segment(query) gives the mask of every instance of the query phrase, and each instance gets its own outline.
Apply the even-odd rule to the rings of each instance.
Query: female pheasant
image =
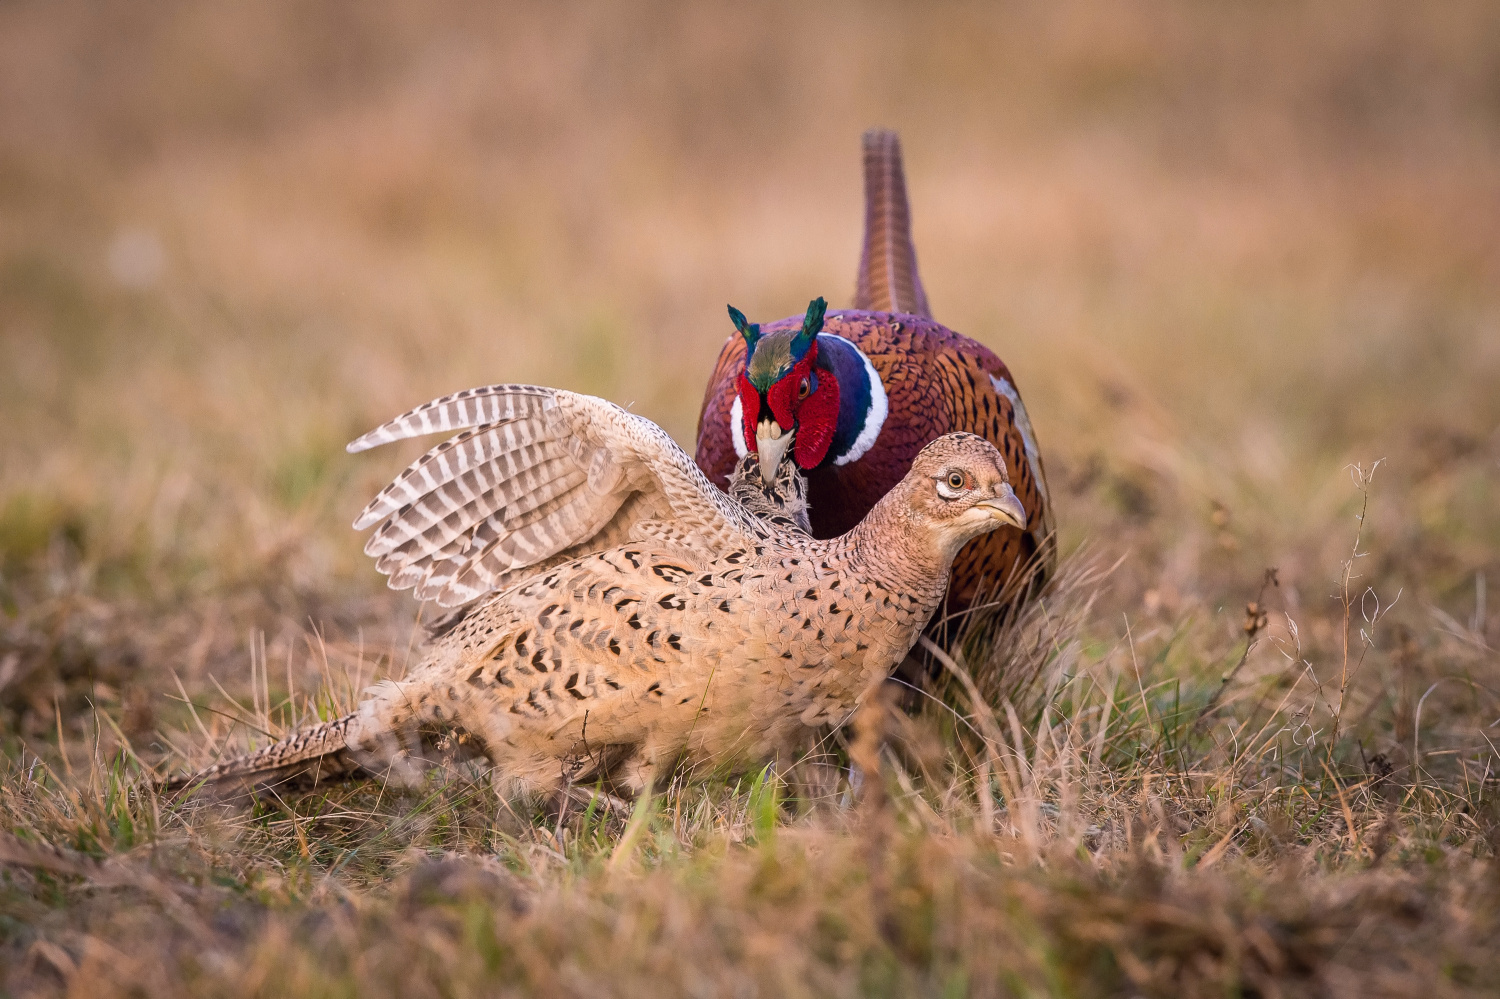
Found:
[[[723,764],[774,757],[797,748],[810,727],[841,722],[908,651],[941,599],[954,555],[969,539],[1002,526],[1024,527],[1025,515],[997,449],[974,434],[947,434],[923,448],[902,480],[847,534],[825,541],[759,517],[709,483],[687,454],[653,423],[600,399],[532,386],[493,386],[438,400],[376,430],[350,448],[441,429],[473,428],[432,450],[374,500],[362,520],[382,521],[397,578],[446,589],[510,578],[514,585],[488,597],[438,640],[405,680],[378,684],[357,711],[174,783],[253,784],[310,773],[316,777],[417,764],[438,738],[479,752],[493,764],[496,787],[507,798],[546,796],[600,775],[635,791],[649,784],[658,767],[679,758]],[[580,542],[592,546],[583,557],[556,557]],[[465,508],[491,512],[463,529]]]
[[[894,132],[874,130],[864,136],[866,223],[854,309],[826,313],[821,298],[803,316],[758,326],[730,307],[736,330],[725,343],[705,394],[699,420],[695,460],[713,482],[723,486],[741,458],[756,455],[769,482],[788,456],[807,476],[812,534],[825,539],[849,531],[906,473],[925,443],[950,431],[969,431],[999,447],[1027,516],[1027,526],[1001,528],[969,546],[957,557],[948,610],[967,608],[981,593],[1050,574],[1055,561],[1052,514],[1042,461],[1025,407],[1006,366],[988,348],[933,321],[918,275],[898,139]]]

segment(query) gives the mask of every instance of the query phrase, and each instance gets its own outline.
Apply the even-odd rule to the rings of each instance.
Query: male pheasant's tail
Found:
[[[347,736],[358,715],[351,714],[296,732],[256,752],[228,760],[196,773],[169,779],[162,784],[162,791],[173,792],[204,785],[247,787],[306,777],[314,781],[347,774],[360,768],[351,751]]]
[[[863,153],[866,209],[864,241],[853,308],[861,310],[902,312],[932,318],[926,297],[918,275],[899,138],[895,131],[873,128],[863,135]]]

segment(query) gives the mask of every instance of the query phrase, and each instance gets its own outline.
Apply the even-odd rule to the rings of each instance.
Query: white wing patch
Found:
[[[853,462],[868,452],[875,442],[888,414],[888,401],[887,394],[877,372],[868,358],[858,347],[846,338],[838,337],[850,346],[859,357],[864,366],[869,383],[871,396],[870,407],[866,414],[862,430],[848,451],[835,459],[834,464],[840,466]]]
[[[731,408],[731,436],[734,449],[738,458],[742,459],[746,457],[748,452],[745,441],[743,414],[743,405],[741,397],[737,394]]]
[[[1010,382],[991,374],[990,380],[995,390],[1007,398],[1012,405],[1016,423],[1022,435],[1024,448],[1032,474],[1045,504],[1050,507],[1050,499],[1046,482],[1040,466],[1039,451],[1029,418],[1018,392]]]

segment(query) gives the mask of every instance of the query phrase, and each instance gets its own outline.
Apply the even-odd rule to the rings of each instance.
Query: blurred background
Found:
[[[1485,579],[1500,584],[1500,9],[1493,2],[740,4],[10,2],[0,5],[0,714],[17,732],[45,731],[88,704],[118,707],[127,732],[151,732],[174,672],[195,691],[212,675],[238,690],[255,656],[277,673],[319,634],[356,656],[411,647],[414,604],[386,591],[347,525],[367,498],[423,446],[348,457],[342,445],[387,417],[444,392],[497,381],[530,381],[602,394],[649,416],[690,445],[705,379],[729,329],[726,301],[763,321],[800,312],[814,295],[845,306],[853,293],[862,218],[859,133],[873,125],[899,128],[904,144],[921,272],[938,320],[995,348],[1017,376],[1045,455],[1064,545],[1123,557],[1094,625],[1104,637],[1126,620],[1175,627],[1188,618],[1228,641],[1266,566],[1282,570],[1277,608],[1298,615],[1309,641],[1333,642],[1333,595],[1360,505],[1347,466],[1378,460],[1360,578],[1401,603],[1392,622],[1427,629],[1437,612],[1482,644],[1497,631]]]

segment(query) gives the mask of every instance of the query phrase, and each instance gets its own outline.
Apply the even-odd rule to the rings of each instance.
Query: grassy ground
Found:
[[[1334,3],[1310,4],[592,6],[405,4],[14,3],[0,7],[0,879],[0,989],[55,995],[1383,995],[1488,995],[1500,974],[1500,815],[1496,771],[1500,556],[1500,28],[1493,4]],[[232,808],[159,799],[142,782],[336,709],[414,655],[416,606],[384,590],[347,522],[410,454],[344,455],[342,443],[412,404],[470,384],[527,380],[606,394],[690,440],[702,381],[728,329],[725,300],[765,319],[852,294],[860,215],[857,135],[873,123],[903,131],[924,277],[938,319],[995,347],[1017,373],[1047,460],[1069,571],[993,659],[964,660],[983,696],[955,681],[917,718],[894,715],[826,743],[878,771],[861,789],[772,775],[684,774],[633,807],[516,815],[473,772],[438,773],[422,788],[339,787]]]

